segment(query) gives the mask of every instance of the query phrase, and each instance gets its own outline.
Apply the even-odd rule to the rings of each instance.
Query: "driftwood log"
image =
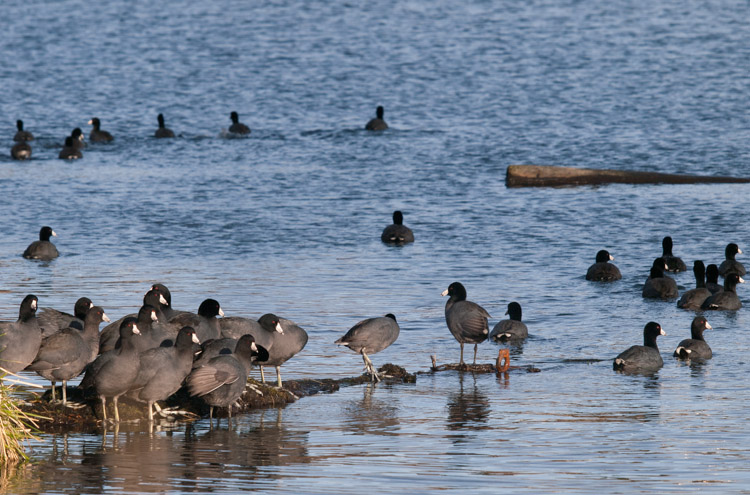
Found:
[[[669,174],[644,171],[629,171],[533,165],[509,165],[506,172],[506,187],[538,187],[605,184],[612,183],[643,184],[685,184],[708,183],[750,183],[750,178]]]

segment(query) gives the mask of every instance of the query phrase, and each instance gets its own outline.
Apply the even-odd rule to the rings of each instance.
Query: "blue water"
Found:
[[[149,430],[144,423],[99,435],[43,435],[29,446],[33,463],[6,479],[9,493],[232,493],[251,489],[279,493],[427,492],[468,493],[581,493],[750,492],[746,329],[750,324],[745,312],[708,314],[713,360],[689,367],[668,357],[678,342],[688,336],[692,314],[665,302],[644,301],[639,292],[664,235],[672,235],[678,256],[718,263],[729,241],[750,252],[750,239],[742,224],[750,204],[747,185],[613,186],[551,189],[505,189],[506,166],[527,163],[750,177],[749,6],[746,2],[448,2],[237,2],[5,2],[0,73],[6,151],[0,157],[0,271],[0,318],[14,320],[24,294],[39,295],[40,305],[70,310],[77,297],[88,296],[115,318],[136,310],[146,289],[157,280],[170,286],[175,308],[195,310],[204,298],[215,297],[228,315],[257,317],[269,311],[298,322],[311,335],[306,349],[282,368],[283,378],[352,376],[362,372],[361,358],[331,344],[360,319],[394,312],[402,328],[398,342],[372,359],[400,364],[412,372],[428,370],[432,353],[441,363],[458,361],[458,346],[445,327],[442,291],[456,279],[498,322],[512,299],[520,302],[532,336],[512,354],[512,364],[537,366],[541,373],[512,372],[507,378],[449,372],[420,376],[416,385],[357,387],[301,400],[288,408],[247,413],[231,428],[210,429],[206,420]],[[611,372],[611,358],[640,339],[649,320],[661,322],[668,335],[659,339],[666,366],[653,377],[628,377]],[[112,144],[88,146],[81,161],[69,163],[56,159],[64,137],[95,115],[116,138]],[[61,257],[49,263],[30,262],[19,256],[44,224],[54,227]],[[604,285],[587,283],[583,276],[600,248],[610,249],[624,280]],[[378,238],[396,208],[402,210],[417,242],[400,248],[384,246]],[[17,117],[36,135],[31,162],[12,162],[8,154]],[[233,109],[254,132],[246,139],[224,139]],[[382,104],[390,130],[370,134],[362,128]],[[152,139],[160,111],[179,138],[167,141]],[[480,362],[494,362],[499,346],[485,342],[479,349]],[[692,273],[676,275],[681,290],[693,287]],[[738,296],[749,305],[743,285]]]

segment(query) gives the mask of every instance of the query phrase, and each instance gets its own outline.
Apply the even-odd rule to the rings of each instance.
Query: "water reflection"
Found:
[[[454,431],[459,430],[482,430],[488,428],[487,423],[490,413],[489,399],[485,394],[481,392],[477,386],[477,377],[473,374],[459,373],[459,390],[449,396],[447,407],[448,413],[447,424],[447,428]],[[471,381],[471,386],[468,390],[464,390],[464,381]]]
[[[363,396],[361,400],[352,401],[345,405],[345,411],[348,418],[345,424],[345,428],[350,431],[359,434],[388,435],[397,435],[400,428],[398,404],[390,401],[397,401],[394,394],[387,394],[386,387],[371,383],[363,387]]]

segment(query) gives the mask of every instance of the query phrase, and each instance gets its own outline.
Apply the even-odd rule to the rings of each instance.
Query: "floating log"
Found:
[[[485,364],[451,363],[438,365],[436,355],[430,355],[432,363],[429,373],[452,370],[455,371],[465,371],[473,373],[497,373],[495,374],[505,373],[511,370],[524,370],[529,373],[536,373],[541,371],[532,365],[524,366],[510,366],[510,355],[507,348],[503,348],[499,350],[498,356],[494,364]],[[428,373],[426,372],[417,372],[420,373]]]
[[[614,183],[641,184],[685,184],[708,183],[750,183],[750,178],[718,176],[706,176],[671,174],[642,171],[630,171],[549,166],[529,165],[511,165],[506,168],[506,187],[539,187],[581,185],[590,185]]]

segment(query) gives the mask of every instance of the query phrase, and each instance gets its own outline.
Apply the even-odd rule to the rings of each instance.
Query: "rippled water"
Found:
[[[32,162],[17,163],[0,156],[0,267],[5,281],[0,303],[2,319],[14,319],[24,294],[36,293],[41,305],[70,310],[77,297],[88,295],[114,318],[135,310],[149,285],[159,280],[171,287],[175,308],[195,310],[205,297],[216,297],[228,315],[258,316],[271,311],[300,323],[311,336],[305,351],[284,366],[283,377],[346,377],[361,372],[361,358],[331,344],[359,319],[393,312],[402,326],[399,341],[373,358],[376,365],[392,361],[412,372],[428,370],[432,353],[442,362],[457,362],[458,346],[445,328],[441,291],[458,279],[498,322],[510,300],[520,301],[532,337],[512,355],[513,364],[537,366],[541,373],[512,372],[507,378],[453,373],[420,376],[415,385],[346,388],[334,394],[306,398],[282,410],[257,411],[241,417],[233,427],[210,430],[206,420],[149,433],[145,425],[125,425],[104,435],[43,435],[31,448],[33,463],[7,482],[10,492],[98,493],[272,491],[282,493],[352,493],[358,485],[377,492],[527,492],[610,493],[692,491],[750,492],[746,329],[750,324],[745,312],[708,314],[713,360],[689,367],[666,356],[687,336],[692,316],[669,303],[643,301],[639,291],[665,234],[675,239],[675,253],[688,261],[720,262],[727,242],[750,248],[742,222],[750,204],[746,185],[614,186],[552,189],[505,189],[506,165],[524,163],[748,176],[750,131],[747,74],[750,63],[750,6],[742,1],[704,2],[381,2],[361,6],[344,2],[138,2],[93,4],[72,0],[53,3],[9,1],[5,5],[5,34],[0,40],[2,95],[7,150],[18,117],[37,135]],[[669,335],[659,339],[666,366],[652,378],[613,374],[610,358],[640,339],[648,320],[659,321]],[[56,159],[63,137],[95,115],[116,138],[113,144],[88,146],[84,159],[70,164]],[[19,256],[44,223],[55,228],[61,257],[50,263],[29,262]],[[598,248],[611,250],[625,278],[608,286],[587,283],[583,277]],[[401,249],[382,245],[378,237],[394,209],[402,209],[418,241]],[[254,130],[248,139],[222,139],[232,109]],[[361,130],[380,103],[391,129],[379,134]],[[169,142],[152,139],[159,111],[179,137]],[[499,346],[487,343],[478,350],[481,362],[493,362]],[[681,289],[693,287],[691,273],[676,275]]]

